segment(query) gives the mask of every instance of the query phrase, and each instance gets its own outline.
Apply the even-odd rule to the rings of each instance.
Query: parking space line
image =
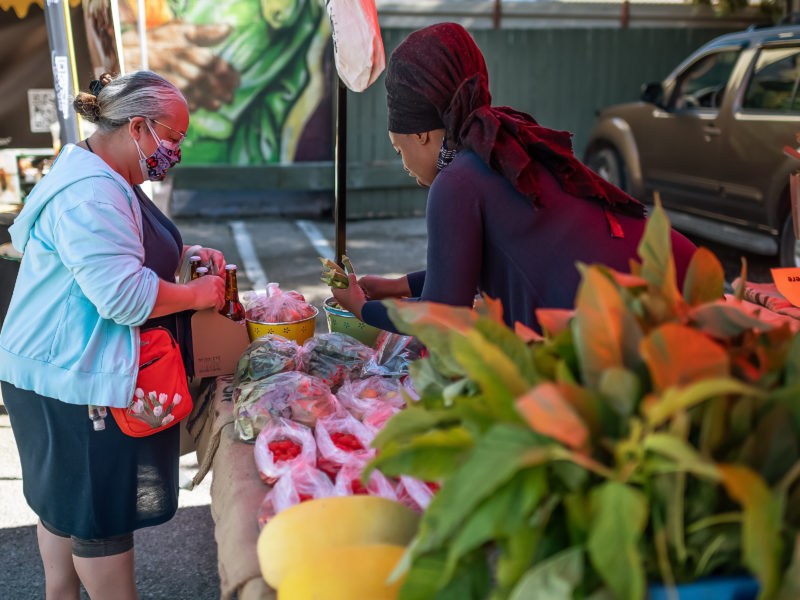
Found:
[[[263,269],[259,260],[251,238],[243,221],[230,221],[229,224],[232,230],[235,244],[243,265],[245,274],[252,284],[254,290],[264,290],[269,280],[267,275]]]
[[[335,254],[333,248],[315,224],[306,220],[297,220],[296,223],[306,236],[322,258],[326,258],[335,261]]]

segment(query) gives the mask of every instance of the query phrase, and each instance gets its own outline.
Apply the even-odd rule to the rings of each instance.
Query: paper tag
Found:
[[[784,298],[790,302],[794,307],[800,307],[800,268],[776,268],[771,270],[773,280],[778,290]]]

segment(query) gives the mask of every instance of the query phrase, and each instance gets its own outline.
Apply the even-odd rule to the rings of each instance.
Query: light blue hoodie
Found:
[[[99,157],[75,145],[66,145],[50,171],[27,198],[23,209],[9,230],[14,248],[24,253],[13,295],[0,335],[0,380],[68,403],[125,407],[132,398],[138,369],[139,326],[145,322],[155,303],[159,283],[156,273],[143,266],[144,256],[141,209],[131,186]]]

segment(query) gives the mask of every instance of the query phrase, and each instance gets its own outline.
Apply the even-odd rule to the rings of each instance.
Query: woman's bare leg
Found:
[[[132,549],[126,552],[105,557],[88,558],[73,556],[75,568],[91,600],[138,600],[135,580],[134,561],[134,550]]]
[[[61,537],[52,533],[43,527],[40,520],[37,526],[37,535],[40,553],[44,567],[46,584],[46,600],[80,600],[80,581],[73,562],[71,538]]]

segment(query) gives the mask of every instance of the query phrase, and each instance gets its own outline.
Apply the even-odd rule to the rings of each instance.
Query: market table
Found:
[[[184,440],[195,445],[200,468],[194,480],[195,486],[212,470],[211,499],[211,512],[215,525],[215,535],[218,551],[218,565],[220,580],[220,597],[224,600],[230,599],[236,592],[238,600],[276,600],[277,594],[263,581],[257,559],[256,547],[259,531],[257,520],[258,510],[269,488],[260,478],[253,456],[253,445],[241,442],[234,428],[232,393],[232,375],[203,380],[195,386],[196,393],[193,413],[186,419]]]

